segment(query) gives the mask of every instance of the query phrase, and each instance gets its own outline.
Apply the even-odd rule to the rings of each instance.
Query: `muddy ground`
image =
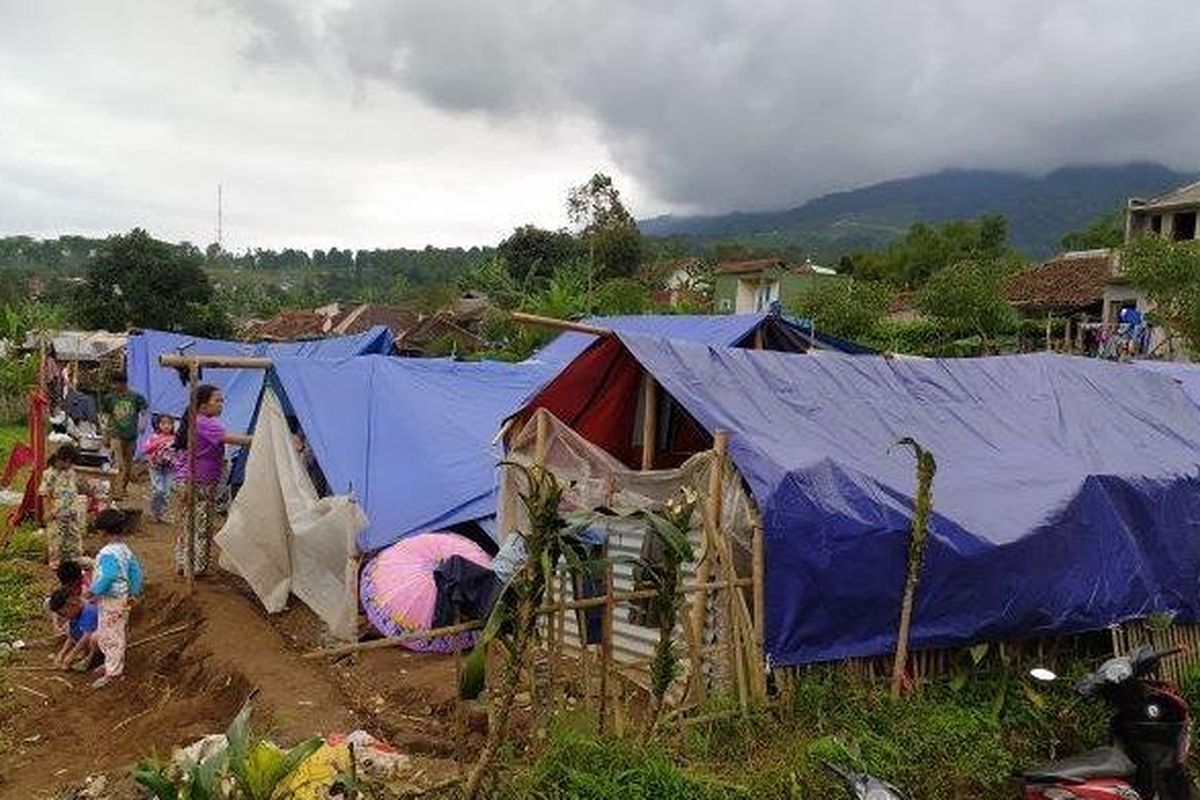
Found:
[[[395,648],[360,653],[337,661],[303,659],[302,655],[325,644],[324,627],[309,610],[293,598],[287,611],[269,617],[242,581],[222,571],[197,582],[192,593],[174,573],[172,559],[173,528],[148,522],[127,541],[143,561],[148,588],[131,621],[126,677],[108,688],[92,691],[88,676],[48,669],[52,644],[34,641],[5,672],[0,703],[0,798],[51,798],[63,796],[90,776],[104,774],[113,797],[134,796],[128,770],[141,756],[170,754],[171,748],[224,729],[251,691],[256,689],[254,725],[285,744],[323,733],[363,729],[413,756],[421,781],[434,783],[459,774],[455,757],[472,750],[477,736],[455,718],[455,665],[452,657],[411,653]],[[51,627],[46,621],[31,636],[49,636]],[[52,582],[46,570],[31,566],[48,587]],[[102,542],[88,540],[88,551],[94,553]]]

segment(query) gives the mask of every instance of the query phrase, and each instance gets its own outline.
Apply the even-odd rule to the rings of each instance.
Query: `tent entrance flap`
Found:
[[[247,461],[245,482],[216,541],[221,548],[221,566],[246,580],[269,613],[282,611],[291,593],[311,608],[337,638],[352,639],[356,636],[357,604],[355,581],[347,567],[357,555],[353,542],[368,523],[354,499],[344,496],[319,498],[299,454],[294,447],[282,406],[273,390],[264,394],[253,446]]]

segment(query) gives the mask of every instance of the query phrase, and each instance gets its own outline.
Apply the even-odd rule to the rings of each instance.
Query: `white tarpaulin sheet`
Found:
[[[247,464],[244,484],[231,508],[227,522],[215,539],[221,549],[221,566],[245,579],[270,613],[284,609],[289,593],[297,596],[326,623],[335,637],[349,639],[355,638],[357,615],[356,577],[350,569],[353,541],[368,522],[353,498],[342,496],[319,498],[293,442],[281,404],[273,392],[265,392]]]

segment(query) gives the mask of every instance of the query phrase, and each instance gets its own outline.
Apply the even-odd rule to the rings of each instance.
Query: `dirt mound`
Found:
[[[131,620],[125,678],[100,691],[89,688],[90,676],[42,669],[47,648],[35,649],[25,663],[39,669],[11,669],[7,676],[8,701],[0,713],[0,722],[13,745],[0,769],[0,797],[54,797],[59,786],[78,784],[89,774],[105,773],[118,780],[138,758],[156,752],[168,756],[172,747],[223,729],[249,694],[250,686],[242,675],[214,665],[210,652],[198,642],[204,629],[203,614],[194,599],[151,585]]]

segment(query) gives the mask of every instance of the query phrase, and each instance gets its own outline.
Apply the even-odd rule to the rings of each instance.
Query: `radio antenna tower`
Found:
[[[217,217],[216,240],[219,250],[223,250],[223,207],[222,184],[218,182],[217,191]]]

